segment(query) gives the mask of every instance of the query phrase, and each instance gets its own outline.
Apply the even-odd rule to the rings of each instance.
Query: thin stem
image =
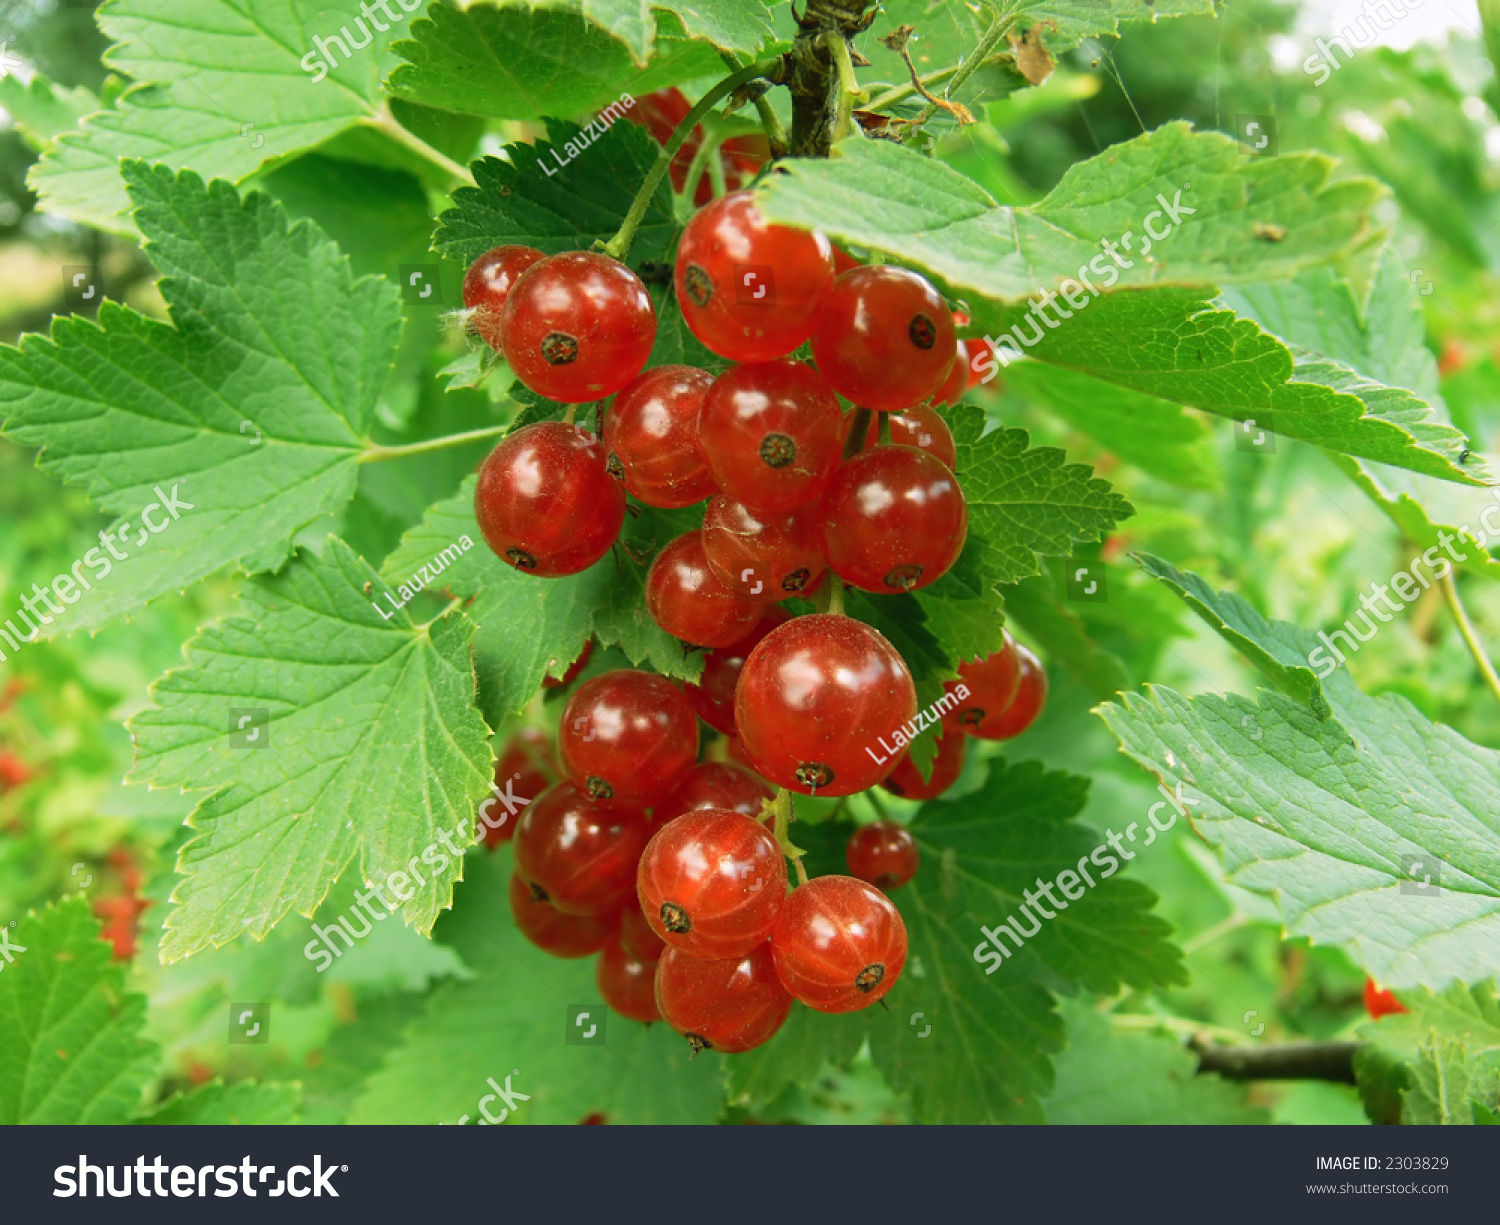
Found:
[[[710,161],[708,165],[709,176],[713,194],[716,199],[722,197],[728,193],[728,187],[723,158],[718,155],[719,145],[715,144],[715,155]]]
[[[359,463],[381,462],[455,447],[506,433],[510,429],[510,425],[499,425],[469,432],[432,439],[417,443],[394,446],[370,445],[359,455]]]
[[[1500,679],[1468,616],[1458,592],[1454,574],[1450,570],[1449,574],[1439,582],[1458,628],[1487,684],[1496,697],[1500,700]]]
[[[449,176],[466,185],[473,185],[474,181],[468,168],[455,161],[404,127],[387,108],[383,106],[365,122],[382,132],[446,172]]]
[[[793,816],[791,795],[786,788],[781,788],[773,801],[763,801],[764,806],[774,817],[773,832],[781,852],[792,862],[799,885],[807,884],[808,877],[802,862],[805,851],[795,846],[790,840],[789,829]]]
[[[830,587],[830,595],[828,611],[831,615],[845,616],[844,597],[844,584],[829,570],[827,580]]]
[[[908,45],[911,31],[910,27],[902,27],[882,41],[900,56],[908,71],[912,86],[926,101],[949,112],[960,125],[975,123],[974,117],[968,108],[957,102],[951,102],[932,94],[922,82],[916,66],[911,57]]]
[[[1127,1030],[1164,1030],[1195,1040],[1207,1035],[1217,1036],[1222,1042],[1241,1045],[1251,1045],[1247,1033],[1225,1027],[1184,1018],[1151,1014],[1121,1013],[1109,1012],[1107,1016],[1112,1027]]]
[[[983,63],[1014,23],[1016,19],[1014,13],[997,17],[975,48],[964,58],[944,92],[945,97],[951,97]],[[930,102],[913,122],[913,127],[924,123],[936,113],[938,105]]]
[[[770,145],[772,160],[778,160],[786,155],[789,148],[787,134],[780,120],[766,95],[762,93],[756,96],[754,103],[763,129]],[[742,67],[741,60],[732,52],[725,50],[721,52],[721,58],[730,69],[736,71]]]
[[[864,793],[864,798],[868,800],[876,811],[877,815],[881,820],[893,823],[889,811],[876,793],[876,788],[871,788]]]
[[[843,456],[846,460],[863,450],[867,441],[871,415],[871,410],[857,406],[853,410],[853,415],[849,433],[844,446]]]
[[[892,445],[892,436],[890,420],[890,413],[881,411],[878,415],[878,445]]]
[[[866,104],[864,108],[872,112],[877,112],[888,108],[918,92],[917,82],[910,82],[904,85],[891,88],[878,95]],[[929,87],[939,84],[955,75],[960,68],[957,64],[917,78],[922,87]]]
[[[603,247],[604,253],[622,262],[628,253],[635,234],[655,193],[678,151],[705,115],[724,98],[741,85],[776,72],[781,63],[780,57],[758,62],[731,74],[710,89],[689,112],[670,137],[652,168],[648,173],[617,233]]]
[[[853,128],[852,116],[854,102],[865,98],[866,94],[858,82],[847,41],[841,33],[830,31],[825,36],[825,41],[837,70],[840,88],[831,140],[835,144],[850,135]]]
[[[1246,925],[1249,919],[1241,913],[1235,913],[1183,943],[1182,950],[1185,955],[1189,955],[1214,942],[1223,936]]]

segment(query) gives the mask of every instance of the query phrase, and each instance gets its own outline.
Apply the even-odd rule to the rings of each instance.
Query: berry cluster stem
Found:
[[[823,36],[837,71],[838,91],[832,135],[832,142],[836,143],[848,137],[854,129],[852,118],[854,102],[867,100],[868,96],[860,85],[855,72],[848,41],[841,33],[830,31]]]
[[[391,446],[371,444],[358,456],[358,463],[382,462],[460,446],[506,433],[511,428],[508,424],[485,428],[410,444]]]
[[[864,447],[867,441],[871,415],[871,409],[855,406],[850,429],[843,451],[843,459],[847,460],[860,452]]]
[[[786,156],[789,148],[787,134],[771,103],[763,92],[755,96],[754,103],[763,129],[768,139],[772,161],[778,160]],[[743,67],[738,57],[732,51],[721,51],[721,57],[731,70],[738,71]]]
[[[781,852],[792,862],[799,885],[807,884],[808,878],[802,860],[806,852],[790,842],[789,827],[793,817],[792,799],[789,790],[781,787],[774,800],[764,803],[774,817],[773,832]]]

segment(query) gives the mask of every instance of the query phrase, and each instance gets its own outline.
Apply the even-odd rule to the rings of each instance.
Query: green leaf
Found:
[[[145,1023],[145,997],[124,992],[125,966],[114,964],[110,945],[100,939],[100,927],[82,898],[72,897],[3,929],[8,947],[0,977],[0,1122],[11,1124],[122,1124],[134,1115],[160,1054],[156,1046],[140,1037]]]
[[[1016,13],[1021,27],[1042,25],[1047,46],[1055,51],[1067,48],[1096,35],[1113,35],[1118,33],[1120,24],[1174,17],[1216,15],[1211,0],[1152,0],[1149,4],[1141,0],[1003,0],[998,9],[1003,13]]]
[[[218,1081],[197,1088],[187,1095],[177,1094],[137,1122],[158,1125],[266,1125],[298,1122],[299,1091],[295,1085],[284,1083],[260,1084],[244,1081],[227,1085]]]
[[[1062,600],[1050,573],[1045,573],[1006,589],[1005,600],[1008,614],[1045,653],[1049,661],[1062,663],[1095,699],[1104,700],[1132,686],[1133,680],[1124,662],[1092,637],[1086,624],[1069,603]]]
[[[50,81],[39,74],[23,85],[18,76],[8,74],[0,77],[0,104],[10,115],[21,132],[34,147],[43,148],[61,134],[73,130],[83,116],[99,109],[99,98],[85,87],[67,88]]]
[[[292,909],[310,917],[357,854],[362,881],[391,889],[407,922],[425,934],[450,901],[463,864],[444,852],[444,836],[466,846],[472,837],[477,802],[489,790],[492,768],[488,729],[474,707],[473,626],[456,610],[425,626],[415,626],[404,611],[381,612],[371,601],[375,573],[339,540],[330,537],[324,559],[304,554],[280,576],[253,581],[243,592],[243,613],[202,631],[186,648],[188,665],[153,685],[154,707],[131,721],[139,752],[134,780],[209,792],[188,821],[198,834],[179,854],[180,882],[161,948],[164,962],[250,934],[260,939]],[[242,721],[263,733],[252,742]]]
[[[1330,669],[1320,682],[1331,716],[1320,719],[1301,701],[1263,690],[1256,700],[1233,694],[1188,698],[1160,686],[1097,709],[1130,758],[1187,794],[1196,830],[1218,849],[1232,883],[1274,897],[1289,933],[1342,946],[1380,983],[1397,987],[1478,978],[1500,963],[1500,753],[1473,744],[1445,725],[1431,723],[1400,695],[1366,696],[1341,670]],[[1181,576],[1191,605],[1271,676],[1284,665],[1289,683],[1297,684],[1304,665],[1334,664],[1317,636],[1281,622],[1264,622],[1244,601]]]
[[[626,45],[638,64],[646,64],[654,41],[660,31],[656,13],[670,13],[684,32],[695,38],[703,38],[726,50],[755,52],[772,34],[761,0],[694,0],[690,3],[655,3],[651,0],[499,0],[502,7],[561,10],[582,15]]]
[[[401,332],[401,309],[391,285],[375,279],[355,280],[338,249],[307,223],[289,224],[280,205],[257,193],[241,201],[228,184],[133,162],[125,169],[173,326],[106,301],[98,325],[81,319],[55,319],[50,337],[27,336],[17,348],[0,348],[0,413],[6,418],[6,436],[25,447],[42,447],[41,469],[86,488],[99,508],[121,517],[109,531],[121,544],[89,551],[94,584],[43,632],[50,635],[94,628],[168,591],[180,590],[232,562],[257,571],[284,563],[297,530],[347,502],[354,491],[357,462]]]
[[[344,1123],[351,1107],[363,1090],[367,1079],[379,1068],[387,1053],[399,1043],[403,1030],[422,1010],[425,997],[406,993],[359,999],[357,1020],[335,1029],[313,1064],[297,1071],[303,1087],[302,1122],[310,1124]],[[436,946],[457,963],[457,957],[448,946]]]
[[[1411,1125],[1469,1125],[1475,1123],[1475,1105],[1493,1106],[1500,1091],[1500,1069],[1475,1058],[1462,1042],[1435,1034],[1429,1041],[1424,1042],[1411,1069],[1412,1086],[1403,1093],[1402,1122]]]
[[[529,1096],[514,1113],[517,1123],[575,1124],[591,1113],[602,1112],[609,1123],[711,1123],[723,1111],[722,1058],[705,1052],[690,1060],[685,1041],[663,1024],[644,1026],[607,1013],[595,985],[593,959],[562,960],[544,953],[525,942],[508,911],[507,882],[511,866],[509,849],[471,856],[465,902],[438,927],[437,938],[453,945],[476,975],[470,982],[439,985],[350,1112],[351,1123],[480,1121],[479,1100],[492,1093],[488,1080]],[[568,1045],[568,1009],[574,1005],[591,1007],[604,1029],[604,1045]],[[486,1105],[497,1114],[506,1103],[490,1098]]]

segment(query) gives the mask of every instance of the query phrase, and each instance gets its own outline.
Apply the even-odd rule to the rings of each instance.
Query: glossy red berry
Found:
[[[658,1010],[675,1031],[684,1035],[694,1053],[708,1048],[727,1054],[747,1052],[769,1040],[783,1026],[793,1001],[776,974],[770,946],[764,943],[739,958],[700,960],[670,947],[658,962],[655,987]]]
[[[824,235],[767,223],[748,191],[728,194],[699,211],[686,226],[678,251],[675,278],[678,303],[688,327],[711,351],[735,361],[760,362],[781,357],[801,346],[812,335],[820,308],[834,280],[832,249]]]
[[[656,961],[643,961],[625,950],[618,939],[612,939],[604,947],[596,964],[596,983],[605,1003],[618,1014],[630,1020],[647,1023],[662,1019],[655,1000],[655,983]]]
[[[661,550],[648,571],[645,586],[646,606],[656,624],[665,632],[692,646],[727,647],[744,638],[761,618],[762,603],[740,597],[722,583],[709,566],[704,552],[703,533],[695,529],[678,537]]]
[[[594,800],[628,808],[648,808],[667,796],[698,758],[698,724],[684,693],[664,677],[624,668],[604,673],[581,685],[566,705],[559,728],[558,749],[567,778]]]
[[[965,727],[970,734],[982,739],[1003,740],[1018,736],[1032,725],[1044,707],[1048,691],[1048,683],[1045,671],[1037,656],[1024,646],[1017,645],[1016,650],[1019,663],[1020,678],[1014,698],[999,714],[989,715],[976,725]]]
[[[933,286],[918,274],[886,265],[869,265],[839,275],[827,297],[812,343],[813,356],[819,370],[839,394],[859,405],[881,411],[902,409],[918,404],[941,388],[957,352],[952,314]]]
[[[1410,1012],[1389,990],[1379,988],[1373,979],[1367,977],[1363,988],[1364,1003],[1367,1011],[1371,1018],[1378,1021],[1385,1016]]]
[[[762,801],[774,799],[774,791],[752,771],[742,766],[727,762],[703,762],[693,767],[670,797],[657,806],[654,815],[658,822],[703,809],[713,809],[739,812],[758,820],[762,817]]]
[[[503,245],[492,249],[479,257],[467,271],[462,288],[463,305],[473,311],[469,324],[493,350],[501,350],[500,320],[504,303],[512,287],[521,274],[533,264],[545,258],[544,253],[534,248],[520,245]]]
[[[640,859],[636,886],[641,908],[651,926],[669,947],[700,958],[736,957],[745,954],[767,938],[786,893],[786,863],[772,834],[760,822],[739,812],[705,808],[674,818],[656,832]]]
[[[515,835],[515,869],[536,896],[571,914],[603,914],[618,911],[629,898],[641,852],[651,836],[652,828],[643,812],[598,806],[569,782],[554,785],[525,807]]]
[[[620,941],[626,951],[638,960],[654,965],[666,948],[666,944],[650,925],[635,898],[626,903],[620,915],[619,934]]]
[[[517,378],[531,390],[548,399],[564,403],[581,403],[601,399],[624,388],[644,369],[656,337],[656,315],[646,287],[628,267],[602,254],[577,250],[547,257],[528,268],[511,288],[502,312],[501,327],[504,354]]]
[[[475,497],[476,520],[489,546],[503,561],[515,568],[540,577],[559,577],[577,573],[597,562],[617,540],[625,515],[625,492],[608,473],[604,448],[593,434],[579,426],[544,421],[515,431],[498,444],[481,466]]]
[[[894,767],[894,759],[880,748],[880,741],[916,718],[917,698],[910,672],[894,647],[874,629],[847,616],[815,614],[793,619],[772,631],[747,657],[736,692],[736,719],[743,745],[756,770],[770,782],[806,794],[838,796],[861,791],[882,781]]]
[[[614,934],[616,923],[615,915],[578,915],[565,913],[547,901],[535,898],[530,886],[521,876],[512,874],[508,888],[509,904],[518,928],[528,941],[544,951],[561,958],[581,958],[601,950]]]
[[[948,406],[958,403],[969,386],[969,351],[966,342],[959,340],[955,344],[956,350],[954,361],[942,383],[930,398],[929,403],[935,406]]]
[[[645,372],[617,394],[605,419],[604,436],[611,471],[623,481],[626,491],[648,505],[664,508],[680,508],[699,502],[716,492],[716,485],[698,443],[698,416],[705,396],[714,379],[707,371],[682,365],[666,365]]]
[[[841,456],[843,425],[836,396],[822,377],[807,365],[787,359],[732,367],[716,379],[705,399],[699,422],[700,445],[723,494],[763,514],[783,513],[815,505]]]
[[[951,431],[940,413],[929,405],[922,405],[898,412],[889,413],[886,417],[892,444],[911,447],[928,452],[956,473],[957,460],[956,445]],[[878,423],[873,419],[866,422],[866,435],[857,451],[869,449],[873,434],[877,436]],[[846,414],[846,441],[855,414]]]
[[[835,574],[857,588],[879,594],[896,594],[925,587],[945,573],[958,558],[967,536],[968,516],[966,502],[953,471],[932,454],[910,447],[892,445],[858,453],[839,467],[822,505],[825,556]]]
[[[931,776],[924,780],[908,753],[901,756],[895,768],[882,784],[889,792],[906,799],[916,801],[932,799],[945,793],[957,779],[965,763],[968,739],[960,731],[951,731],[937,738],[937,754],[931,765]],[[865,880],[861,873],[853,873]]]
[[[881,820],[860,827],[851,837],[846,849],[846,859],[851,876],[887,892],[908,883],[915,875],[919,866],[919,851],[916,841],[906,828],[893,822]]]
[[[982,739],[992,739],[987,733],[1016,697],[1016,692],[1021,686],[1021,658],[1016,652],[1016,641],[1007,630],[1002,630],[1004,638],[999,650],[981,659],[970,659],[958,665],[958,680],[943,682],[943,699],[939,704],[944,730],[970,732]]]
[[[700,718],[716,730],[731,738],[738,736],[735,718],[735,691],[745,659],[754,646],[777,626],[789,619],[789,614],[778,606],[766,606],[762,617],[746,636],[731,646],[709,651],[704,656],[704,666],[697,683],[685,683],[684,688],[689,701]]]
[[[965,342],[968,347],[968,389],[985,384],[998,392],[1004,385],[997,378],[997,374],[1002,365],[996,347],[980,337]]]
[[[893,988],[905,964],[908,948],[907,932],[899,911],[882,892],[866,882],[845,876],[822,876],[796,888],[788,897],[772,930],[771,945],[777,976],[792,995],[815,1010],[828,1013],[852,1012],[873,1004]]]
[[[580,674],[587,665],[591,657],[593,648],[593,640],[589,639],[585,643],[580,654],[566,669],[560,677],[549,675],[543,677],[542,686],[547,689],[565,688]],[[548,661],[549,673],[560,666],[560,662],[555,658]]]
[[[498,758],[495,773],[495,784],[498,791],[529,802],[561,779],[552,738],[538,729],[528,727],[517,730],[507,741]],[[517,822],[498,804],[492,804],[479,822],[479,830],[491,851],[513,837]]]
[[[814,513],[763,514],[719,494],[709,504],[703,524],[703,546],[707,562],[722,583],[741,598],[770,603],[804,595],[827,569],[823,554],[820,525]]]

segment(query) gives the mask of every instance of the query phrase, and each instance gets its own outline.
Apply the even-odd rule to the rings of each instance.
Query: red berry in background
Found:
[[[786,893],[786,864],[774,837],[761,823],[743,813],[706,808],[674,818],[656,832],[640,859],[637,877],[637,896],[648,923],[669,947],[698,958],[738,957],[750,951],[767,938]]]
[[[625,515],[625,492],[607,471],[605,449],[593,434],[579,426],[556,422],[542,422],[517,430],[502,440],[485,460],[479,472],[475,504],[476,520],[490,548],[511,567],[542,577],[559,577],[577,573],[598,561],[617,540]]]
[[[617,939],[606,944],[596,964],[596,983],[606,1004],[618,1014],[630,1020],[647,1023],[662,1019],[655,1002],[655,983],[656,961],[643,961],[625,950]]]
[[[941,718],[943,729],[968,731],[983,738],[993,738],[987,734],[1015,698],[1020,685],[1021,669],[1017,645],[1007,630],[1003,632],[1003,642],[1000,650],[980,659],[961,663],[958,669],[959,680],[944,682],[945,697]]]
[[[509,904],[518,928],[528,941],[544,951],[561,958],[580,958],[598,952],[611,939],[616,927],[615,916],[579,915],[564,913],[547,901],[534,898],[531,888],[521,876],[512,874],[508,887]]]
[[[1020,667],[1020,680],[1015,696],[1009,705],[997,715],[989,715],[977,725],[965,728],[970,734],[982,739],[999,740],[1015,738],[1032,725],[1043,709],[1048,691],[1048,684],[1045,671],[1037,656],[1024,646],[1018,645],[1016,649]]]
[[[559,726],[558,749],[567,777],[593,800],[629,808],[647,809],[667,796],[696,761],[698,753],[698,723],[683,692],[663,677],[639,671],[624,669],[603,673],[582,685],[567,703]]]
[[[1367,977],[1363,988],[1364,1003],[1367,1011],[1371,1018],[1378,1021],[1384,1016],[1408,1013],[1409,1009],[1402,1004],[1389,990],[1379,988],[1373,979]]]
[[[725,1054],[746,1052],[768,1041],[783,1025],[794,1001],[777,977],[769,944],[764,943],[739,958],[702,960],[669,947],[658,963],[655,983],[658,1009],[671,1028],[686,1037],[693,1052],[709,1048]]]
[[[837,469],[822,506],[824,551],[833,572],[857,588],[879,594],[896,594],[925,587],[945,573],[957,559],[967,538],[968,507],[953,471],[932,454],[910,447],[889,445],[856,454]]]
[[[495,785],[500,792],[524,800],[532,800],[562,778],[551,737],[538,729],[528,727],[517,730],[507,741],[498,758],[495,773]],[[501,805],[491,805],[487,813],[489,821],[480,817],[479,830],[487,846],[493,850],[513,837],[517,823],[508,813],[495,811]]]
[[[821,1013],[844,1013],[863,1009],[883,997],[895,984],[905,964],[908,948],[907,932],[899,911],[882,892],[866,882],[845,876],[823,876],[798,887],[787,898],[772,930],[771,945],[777,976],[793,996]]]
[[[738,733],[735,718],[735,691],[745,659],[754,646],[777,626],[789,619],[789,613],[774,605],[765,607],[762,617],[746,636],[730,646],[709,651],[704,655],[704,666],[697,683],[686,683],[684,687],[688,700],[700,718],[727,737],[736,738]]]
[[[745,637],[761,617],[762,605],[756,601],[741,598],[722,583],[709,566],[704,551],[702,531],[694,530],[673,539],[655,558],[646,576],[645,603],[654,621],[665,632],[692,646],[727,647]]]
[[[100,938],[112,944],[114,960],[127,962],[136,954],[139,916],[153,904],[150,900],[127,896],[102,897],[93,902],[91,909],[94,915],[104,920],[101,925]]]
[[[627,492],[650,506],[675,509],[699,502],[715,493],[716,485],[699,446],[697,423],[701,404],[714,378],[707,371],[682,365],[665,365],[645,372],[617,394],[607,414],[604,427],[604,443],[610,455],[611,471],[617,468]]]
[[[894,760],[880,746],[880,741],[916,718],[917,700],[912,676],[895,648],[874,629],[850,617],[814,614],[796,618],[776,628],[752,650],[742,670],[736,694],[736,720],[743,745],[755,769],[771,783],[805,794],[840,796],[862,791],[882,781],[894,767]]]
[[[762,817],[762,801],[774,799],[774,791],[752,771],[742,766],[727,762],[703,762],[693,767],[670,797],[658,806],[654,815],[657,820],[671,819],[696,810],[713,809],[739,812],[758,820]]]
[[[975,338],[964,342],[968,347],[968,389],[983,385],[993,385],[993,389],[997,391],[1003,389],[1003,384],[997,381],[997,373],[1001,366],[997,349],[987,339]]]
[[[924,401],[942,386],[957,352],[953,318],[942,298],[926,279],[906,270],[884,265],[870,265],[840,275],[828,295],[811,346],[816,367],[839,394],[857,404],[880,411],[905,409]]]
[[[520,245],[502,245],[484,253],[469,268],[463,281],[462,294],[464,306],[472,310],[471,326],[492,350],[501,350],[500,322],[502,309],[509,292],[521,274],[533,264],[545,258],[544,253],[534,248]]]
[[[936,392],[930,398],[929,403],[935,406],[945,406],[958,403],[969,386],[970,371],[969,364],[969,350],[966,342],[959,339],[956,343],[956,354],[948,374]]]
[[[640,855],[653,830],[644,813],[597,805],[571,783],[557,784],[525,807],[514,838],[516,873],[532,888],[532,894],[550,902],[558,909],[573,914],[602,914],[616,912],[630,897]]]
[[[675,273],[676,296],[685,322],[696,337],[717,354],[738,362],[762,362],[785,356],[811,337],[823,302],[834,282],[832,247],[822,234],[767,223],[748,190],[728,194],[703,208],[688,222],[679,245]]]
[[[835,394],[818,372],[801,362],[784,360],[734,366],[718,377],[708,392],[698,423],[701,447],[722,493],[765,514],[785,513],[815,505],[840,458],[842,446],[842,417]]]
[[[881,820],[859,827],[851,837],[846,849],[846,860],[851,876],[887,892],[908,883],[915,875],[919,866],[919,851],[915,840],[906,828],[893,822]]]
[[[729,735],[722,737],[722,742],[725,760],[732,764],[738,764],[753,772],[755,768],[744,748],[742,741],[736,736]]]
[[[593,640],[591,638],[585,642],[581,652],[571,665],[570,664],[560,678],[549,675],[543,677],[542,686],[547,689],[565,688],[584,670],[590,660],[593,648]],[[551,658],[548,663],[549,672],[558,667],[559,661]]]
[[[21,786],[31,779],[32,771],[29,765],[18,757],[8,752],[0,752],[0,789],[9,789]]]
[[[957,731],[951,731],[937,738],[937,752],[932,764],[932,772],[929,779],[923,780],[909,753],[901,755],[895,768],[882,784],[889,792],[906,799],[916,801],[932,799],[945,793],[957,779],[963,768],[967,752],[967,737]]]
[[[835,245],[832,247],[835,277],[849,271],[862,266],[860,262],[839,246]]]
[[[702,530],[703,546],[707,562],[721,582],[739,597],[766,604],[803,595],[828,568],[823,556],[820,527],[816,514],[809,511],[765,515],[720,494],[709,503]]]
[[[644,370],[656,337],[656,316],[649,294],[640,279],[626,266],[602,254],[578,250],[548,257],[530,266],[512,286],[502,311],[501,326],[504,356],[518,379],[528,388],[547,399],[564,403],[582,403],[604,398],[626,386]]]
[[[691,109],[691,104],[678,88],[673,87],[648,94],[636,99],[636,106],[626,110],[624,117],[643,126],[661,145],[665,145]],[[763,135],[748,134],[727,139],[720,147],[720,156],[724,165],[726,183],[732,191],[749,180],[770,157],[769,143]],[[681,193],[686,185],[686,179],[703,139],[701,126],[694,128],[673,158],[669,171],[674,190]],[[695,187],[694,202],[700,207],[713,199],[713,185],[706,174]]]
[[[926,404],[887,415],[891,444],[922,450],[934,456],[951,470],[956,472],[956,445],[950,429],[940,413]],[[872,434],[878,430],[878,422],[871,418],[866,425],[866,436],[857,451],[869,449]],[[852,412],[846,415],[846,439],[854,417]]]
[[[620,916],[619,935],[620,941],[626,952],[641,961],[654,965],[666,948],[666,944],[650,925],[637,901],[633,899],[625,904]]]

